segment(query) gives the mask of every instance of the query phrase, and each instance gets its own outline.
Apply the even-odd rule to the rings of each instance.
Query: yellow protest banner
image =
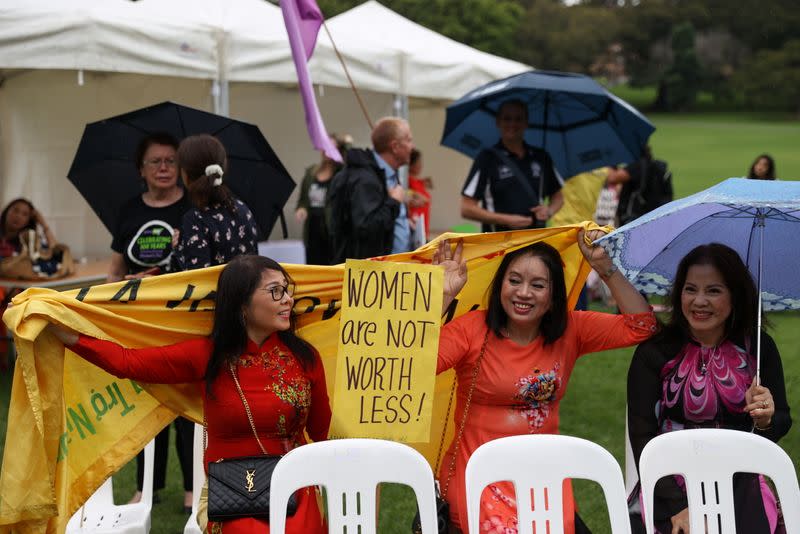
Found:
[[[196,384],[167,385],[139,384],[111,376],[68,351],[44,329],[48,321],[59,323],[86,335],[115,341],[129,347],[165,345],[209,334],[212,323],[217,279],[222,266],[63,292],[32,288],[15,297],[3,320],[14,335],[18,355],[13,380],[2,469],[0,473],[0,533],[62,533],[70,517],[104,480],[137,454],[177,413],[202,422],[202,407]],[[543,239],[562,253],[569,304],[574,305],[589,269],[575,242],[579,228],[597,228],[591,223],[566,227],[487,234],[445,235],[413,252],[373,259],[429,265],[441,238],[462,238],[470,280],[445,314],[444,321],[485,305],[485,295],[495,271],[505,253]],[[295,309],[299,334],[318,349],[324,363],[329,391],[336,391],[337,350],[344,266],[285,265],[297,285]],[[452,414],[447,417],[454,373],[448,372],[436,377],[429,440],[411,444],[434,465],[441,441],[448,442],[453,432]]]
[[[339,327],[336,374],[330,437],[353,436],[386,439],[405,442],[427,442],[429,438],[441,315],[443,272],[433,266],[361,260],[347,260],[345,267],[343,297]]]

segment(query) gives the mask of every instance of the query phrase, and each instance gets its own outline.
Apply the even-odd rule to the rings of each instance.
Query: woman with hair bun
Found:
[[[203,134],[187,137],[181,142],[177,154],[178,162],[193,208],[184,215],[179,238],[173,260],[176,270],[189,270],[203,268],[227,263],[236,256],[246,254],[257,254],[257,226],[252,212],[242,201],[236,198],[224,183],[227,166],[227,158],[225,149],[221,142],[211,135]]]

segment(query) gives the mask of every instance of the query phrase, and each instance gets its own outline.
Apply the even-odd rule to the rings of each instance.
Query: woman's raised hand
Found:
[[[462,259],[463,241],[459,240],[454,251],[449,241],[445,239],[440,242],[434,254],[432,264],[444,267],[444,275],[443,290],[445,302],[443,307],[446,309],[452,301],[466,284],[468,276],[466,262]]]
[[[587,232],[581,229],[578,234],[578,245],[582,253],[593,269],[597,272],[608,287],[617,303],[621,312],[627,314],[644,313],[650,311],[649,305],[644,298],[618,270],[604,248],[592,243],[606,233],[602,230],[592,230]]]
[[[578,235],[578,245],[585,259],[589,262],[593,269],[602,275],[613,268],[613,262],[603,247],[591,244],[607,233],[600,229],[587,231],[580,229]]]

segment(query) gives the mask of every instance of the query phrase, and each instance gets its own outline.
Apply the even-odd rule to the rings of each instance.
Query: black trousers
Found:
[[[174,422],[176,433],[176,450],[182,473],[184,491],[193,491],[193,456],[194,422],[179,416]],[[153,484],[153,491],[164,490],[167,466],[169,439],[169,424],[155,437],[154,473]],[[144,472],[144,451],[140,451],[137,457],[137,490],[142,491]]]

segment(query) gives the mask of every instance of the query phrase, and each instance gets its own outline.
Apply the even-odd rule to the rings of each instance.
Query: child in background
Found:
[[[422,155],[419,150],[413,149],[410,156],[409,173],[408,199],[407,201],[409,218],[413,229],[420,218],[424,218],[425,240],[429,240],[430,206],[431,195],[427,188],[432,188],[432,179],[429,177],[421,177],[422,167]]]

